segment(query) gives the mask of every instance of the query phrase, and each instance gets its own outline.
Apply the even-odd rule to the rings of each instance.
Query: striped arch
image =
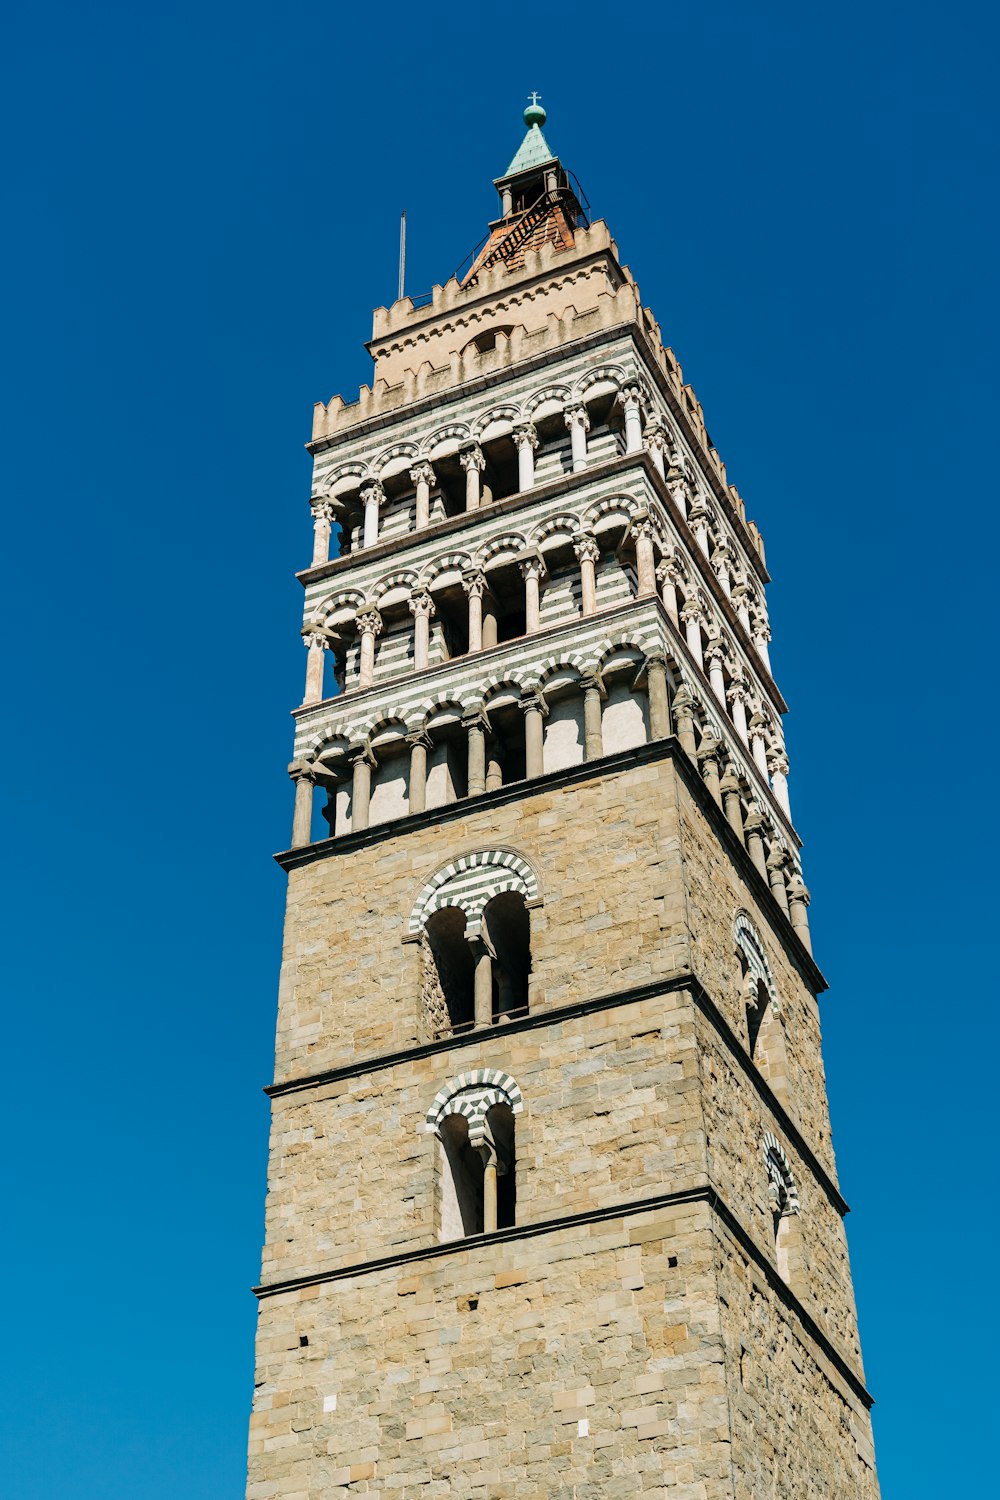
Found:
[[[523,1095],[517,1082],[506,1072],[493,1068],[479,1068],[460,1074],[440,1089],[425,1117],[425,1130],[438,1135],[443,1121],[451,1115],[460,1114],[468,1120],[470,1144],[475,1147],[483,1142],[489,1109],[500,1104],[507,1105],[514,1114],[520,1113],[524,1106]]]
[[[311,624],[318,626],[329,626],[338,623],[343,624],[353,622],[356,612],[362,609],[367,602],[364,594],[356,589],[349,589],[325,599],[315,608]]]
[[[617,390],[627,381],[628,377],[623,367],[616,365],[605,365],[590,371],[579,379],[574,389],[574,396],[578,399],[582,399],[597,386],[603,386],[609,389]]]
[[[390,463],[400,458],[414,460],[419,456],[419,450],[416,444],[411,442],[400,442],[383,451],[371,464],[371,472],[373,476],[377,477],[382,475]]]
[[[391,592],[401,589],[409,593],[417,586],[417,574],[415,570],[409,569],[404,569],[385,576],[376,582],[372,587],[370,593],[370,601],[377,605]]]
[[[800,1203],[794,1177],[786,1152],[772,1132],[766,1131],[763,1138],[765,1163],[770,1184],[779,1205],[781,1214],[800,1214]]]
[[[453,573],[458,577],[472,567],[472,556],[466,552],[453,552],[441,556],[428,562],[422,570],[420,580],[422,585],[429,586],[444,574]]]
[[[773,978],[760,937],[747,912],[739,911],[734,921],[733,934],[737,947],[745,958],[749,969],[759,981],[763,982],[773,1005],[777,1004],[777,993]]]
[[[419,935],[432,913],[445,907],[457,907],[465,912],[469,931],[477,931],[486,905],[494,896],[507,891],[517,891],[527,899],[538,898],[540,890],[536,875],[530,865],[519,855],[508,849],[481,850],[461,857],[440,868],[424,885],[410,915],[407,929],[411,935]]]
[[[468,425],[463,424],[449,424],[439,429],[425,440],[421,446],[422,456],[428,458],[443,457],[457,451],[458,445],[469,440],[471,435]]]
[[[472,434],[477,440],[482,438],[490,427],[497,425],[502,429],[490,436],[503,436],[520,418],[520,413],[517,405],[503,404],[491,408],[473,421],[472,426]]]
[[[525,550],[528,544],[525,535],[518,533],[508,533],[492,538],[483,544],[477,554],[479,563],[484,566],[500,556],[507,555],[512,557]]]
[[[574,539],[579,533],[580,527],[579,518],[570,513],[561,513],[549,517],[537,525],[530,534],[530,545],[541,547],[544,542],[554,535],[559,535]]]
[[[619,495],[602,499],[591,506],[585,511],[582,524],[585,531],[595,532],[603,528],[600,523],[606,523],[610,520],[618,519],[628,523],[639,505],[635,497],[624,495]]]
[[[322,490],[325,495],[332,496],[345,491],[357,488],[361,481],[369,476],[369,470],[366,464],[358,462],[352,462],[339,467],[322,480]]]
[[[562,409],[570,402],[571,398],[570,388],[565,385],[552,385],[544,388],[530,395],[525,401],[522,408],[525,419],[531,420],[542,406],[548,403],[553,403],[557,408]]]

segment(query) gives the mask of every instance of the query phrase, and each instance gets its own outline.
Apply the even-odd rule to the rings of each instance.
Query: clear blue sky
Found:
[[[288,842],[290,719],[305,674],[294,569],[307,563],[310,405],[367,379],[371,306],[393,300],[399,208],[409,210],[411,290],[445,280],[494,213],[492,182],[516,149],[526,91],[538,88],[550,113],[546,133],[611,228],[705,406],[711,432],[767,541],[776,674],[793,708],[786,723],[818,957],[832,984],[823,1008],[831,1102],[886,1500],[973,1493],[996,1479],[986,1435],[995,1411],[992,1280],[995,1030],[994,791],[996,502],[995,131],[996,8],[910,4],[491,7],[197,4],[71,6],[58,2],[10,18],[4,84],[4,466],[7,618],[4,1104],[7,1123],[2,1485],[9,1500],[237,1500],[242,1494],[259,1250],[283,878],[268,856]]]

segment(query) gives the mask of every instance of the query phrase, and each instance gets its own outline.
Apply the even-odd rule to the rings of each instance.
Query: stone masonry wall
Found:
[[[836,1181],[821,1046],[817,1000],[776,934],[769,911],[759,905],[687,789],[678,782],[678,818],[686,893],[691,966],[736,1034],[747,1040],[746,1014],[741,989],[741,971],[733,935],[733,922],[739,909],[749,913],[763,943],[781,1003],[782,1021],[787,1055],[789,1093],[784,1105],[829,1173]],[[779,915],[773,922],[785,923]]]
[[[274,1100],[263,1278],[272,1281],[436,1243],[440,1236],[438,1192],[442,1167],[436,1138],[425,1131],[424,1118],[439,1088],[462,1071],[493,1066],[514,1076],[525,1098],[516,1120],[516,1180],[518,1225],[609,1206],[704,1184],[706,1177],[695,1015],[689,996],[677,992],[522,1032],[496,1028],[463,1048],[421,1058]]]
[[[761,1272],[725,1233],[719,1233],[717,1250],[718,1292],[726,1348],[735,1500],[877,1500],[878,1492],[870,1415],[839,1374],[817,1352],[794,1313],[777,1298]]]
[[[317,1500],[376,1493],[391,1500],[608,1500],[728,1500],[733,1494],[720,1311],[715,1293],[714,1243],[706,1204],[692,1204],[505,1243],[464,1243],[445,1256],[267,1299],[261,1305],[257,1347],[258,1371],[251,1431],[249,1500]]]
[[[335,853],[290,872],[277,1037],[276,1080],[311,1074],[425,1041],[421,1019],[421,968],[419,944],[403,942],[408,918],[425,881],[452,858],[477,849],[509,847],[525,857],[537,872],[544,904],[532,912],[533,1009],[581,1000],[677,973],[686,964],[685,914],[672,764],[663,759],[573,785],[539,790],[516,801],[475,811],[341,854]]]

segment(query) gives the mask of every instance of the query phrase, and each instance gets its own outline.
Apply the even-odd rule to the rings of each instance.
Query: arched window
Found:
[[[438,1214],[439,1240],[445,1241],[509,1227],[515,1223],[516,1198],[515,1116],[523,1107],[522,1093],[514,1080],[500,1069],[473,1070],[450,1081],[438,1094],[426,1117],[427,1129],[438,1138]]]
[[[746,913],[741,911],[737,916],[734,926],[734,936],[742,974],[741,988],[746,1017],[748,1046],[752,1058],[777,1094],[784,1101],[787,1096],[787,1059],[783,1024],[777,991],[759,934]]]
[[[800,1288],[802,1271],[802,1248],[799,1215],[800,1207],[797,1189],[789,1160],[782,1146],[771,1132],[764,1132],[764,1156],[768,1179],[768,1201],[773,1230],[777,1268],[784,1281],[796,1290]]]
[[[499,1023],[525,1013],[529,1005],[529,981],[532,969],[529,903],[538,900],[538,883],[529,865],[510,850],[487,850],[468,855],[444,867],[424,886],[408,924],[413,937],[420,939],[422,958],[421,1005],[424,1028],[434,1037]]]

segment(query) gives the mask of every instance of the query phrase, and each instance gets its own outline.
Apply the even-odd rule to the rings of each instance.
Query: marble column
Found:
[[[668,488],[672,498],[682,517],[687,518],[689,510],[689,489],[687,481],[683,476],[678,475],[668,478]]]
[[[540,625],[540,591],[541,581],[545,571],[545,564],[540,554],[536,553],[520,557],[519,564],[525,585],[525,633],[529,635],[537,632]]]
[[[703,667],[703,657],[701,629],[704,618],[704,613],[700,604],[695,600],[688,600],[681,612],[681,619],[684,623],[687,645],[691,654],[699,668]]]
[[[701,766],[703,779],[713,798],[721,808],[722,805],[720,774],[720,762],[722,742],[713,735],[711,730],[707,730],[698,749],[697,758]]]
[[[360,634],[359,678],[358,689],[365,689],[371,686],[374,679],[375,647],[376,639],[383,631],[383,623],[379,611],[374,608],[367,608],[357,614],[357,627]]]
[[[807,911],[810,900],[810,894],[799,874],[794,871],[789,882],[787,891],[790,917],[793,928],[808,952],[812,953]]]
[[[775,845],[766,861],[766,868],[771,890],[785,915],[789,914],[784,871],[788,861],[788,855],[779,845]]]
[[[768,648],[771,635],[767,622],[759,610],[752,619],[752,635],[753,643],[757,653],[769,674],[771,673],[771,667]]]
[[[423,730],[417,730],[406,736],[406,742],[410,749],[410,766],[408,812],[417,813],[426,811],[427,754],[432,747],[431,737]]]
[[[496,1231],[498,1226],[497,1160],[495,1153],[491,1150],[485,1159],[483,1184],[484,1194],[484,1213],[483,1232],[488,1234]]]
[[[571,459],[573,472],[579,472],[587,469],[587,433],[590,427],[589,415],[584,404],[566,409],[565,420],[570,433],[571,443]]]
[[[746,711],[746,705],[748,693],[746,683],[740,678],[731,683],[727,696],[730,704],[730,713],[733,724],[744,743],[749,745],[748,725]]]
[[[477,1028],[491,1025],[493,1021],[493,956],[483,936],[475,935],[468,939],[472,948],[474,964],[474,1021]]]
[[[425,589],[419,589],[410,596],[408,603],[410,611],[414,618],[414,657],[413,666],[415,671],[421,671],[427,668],[429,664],[430,622],[436,612],[431,594]]]
[[[352,789],[351,832],[363,831],[368,828],[371,790],[371,772],[376,763],[372,752],[366,745],[354,749],[350,754],[353,771]]]
[[[471,444],[461,449],[459,457],[466,476],[466,490],[465,505],[466,511],[474,511],[479,508],[481,500],[482,473],[485,468],[485,458],[479,444]]]
[[[689,689],[682,684],[675,693],[673,701],[673,714],[677,727],[677,737],[686,754],[693,759],[696,755],[695,720],[694,716],[695,700]]]
[[[781,749],[773,749],[768,756],[768,767],[771,778],[771,784],[776,799],[790,822],[791,816],[787,784],[787,778],[789,770],[789,763],[787,757]]]
[[[410,470],[410,482],[415,486],[415,530],[421,530],[429,524],[430,516],[430,497],[435,478],[434,470],[429,463],[420,463]]]
[[[332,526],[335,516],[335,509],[331,501],[323,497],[314,497],[310,503],[314,525],[314,543],[311,567],[320,566],[328,562]]]
[[[303,706],[308,706],[321,702],[324,697],[324,684],[325,652],[328,644],[325,632],[320,629],[305,628],[302,633],[302,639],[308,651],[306,677]]]
[[[732,592],[732,601],[736,610],[738,617],[749,637],[751,634],[750,602],[751,598],[750,591],[744,576],[740,575],[734,584]]]
[[[656,567],[656,579],[660,586],[660,594],[664,606],[675,627],[680,628],[677,591],[677,585],[680,580],[679,569],[676,558],[666,558]]]
[[[468,598],[468,649],[470,653],[480,651],[483,646],[483,597],[486,590],[486,582],[485,573],[481,570],[473,570],[463,575],[463,586]]]
[[[581,588],[581,616],[585,617],[595,614],[597,607],[596,576],[596,568],[600,555],[599,545],[594,537],[583,535],[574,539],[574,550],[580,566]]]
[[[467,734],[467,795],[472,796],[482,794],[486,788],[486,732],[488,725],[482,711],[476,711],[463,717],[462,722]]]
[[[721,535],[712,554],[711,562],[716,575],[727,598],[731,598],[730,568],[732,559],[732,547],[727,537]]]
[[[646,657],[645,664],[650,722],[650,737],[654,740],[666,738],[671,734],[670,709],[665,659],[662,655],[652,654]]]
[[[703,499],[699,495],[690,511],[688,519],[694,530],[696,539],[700,550],[707,559],[709,555],[709,524],[711,517],[711,513]]]
[[[519,491],[523,493],[532,489],[534,485],[534,453],[540,445],[534,425],[529,423],[515,428],[513,434],[518,456]]]
[[[619,397],[623,407],[625,431],[625,448],[627,455],[641,451],[642,441],[641,393],[638,384],[628,384],[622,388]]]
[[[525,716],[525,745],[526,777],[534,777],[542,775],[544,771],[544,717],[547,710],[541,695],[537,693],[530,693],[521,698],[521,707]]]
[[[316,774],[313,767],[303,762],[294,762],[289,767],[289,774],[294,782],[295,792],[291,848],[304,847],[312,842],[313,796],[316,779]]]
[[[705,656],[710,683],[715,696],[723,708],[726,709],[726,696],[724,672],[725,651],[721,638],[715,637],[707,645]]]
[[[630,527],[630,533],[634,542],[636,554],[637,588],[639,597],[646,597],[656,594],[656,580],[654,550],[654,528],[652,520],[648,513],[639,512],[632,520]]]
[[[597,673],[590,673],[581,678],[584,703],[584,759],[589,761],[599,758],[603,755],[602,715],[603,682]]]
[[[643,445],[650,455],[661,478],[665,478],[665,451],[667,447],[667,435],[658,421],[652,421],[647,426],[643,439]]]
[[[754,761],[766,781],[768,777],[766,738],[766,718],[758,711],[753,713],[749,721],[748,730],[750,746]]]
[[[766,855],[764,847],[762,834],[765,827],[765,821],[759,809],[755,805],[748,814],[745,825],[745,832],[747,849],[756,868],[764,879],[768,880],[768,873],[766,865]]]
[[[498,644],[499,621],[497,601],[487,586],[483,599],[482,610],[482,649],[488,649]]]
[[[723,806],[727,819],[742,844],[744,839],[739,780],[732,765],[728,764],[720,785]]]
[[[361,488],[361,498],[364,508],[363,548],[373,547],[378,542],[380,507],[385,498],[381,483],[374,479]]]

